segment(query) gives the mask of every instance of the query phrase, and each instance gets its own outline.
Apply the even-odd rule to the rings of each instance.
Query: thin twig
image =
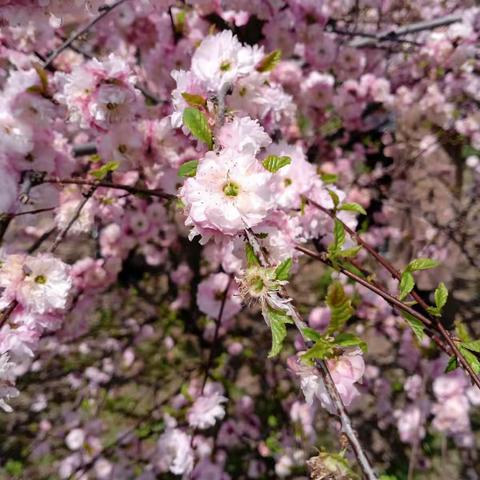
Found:
[[[77,179],[63,179],[46,177],[48,178],[43,179],[43,183],[64,184],[70,184],[90,186],[101,187],[126,191],[131,194],[135,194],[151,196],[161,198],[168,200],[171,200],[177,198],[175,196],[164,192],[158,189],[144,189],[122,184],[118,184],[105,181],[93,181]]]
[[[105,6],[99,14],[83,27],[77,30],[61,45],[48,56],[43,66],[45,69],[48,68],[53,61],[78,38],[80,37],[111,12],[127,0],[118,0],[110,6]]]

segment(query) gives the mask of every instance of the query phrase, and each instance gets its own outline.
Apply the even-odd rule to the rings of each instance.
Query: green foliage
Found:
[[[265,169],[273,173],[275,173],[280,169],[285,166],[291,164],[291,158],[287,156],[280,156],[270,155],[262,162]]]
[[[335,258],[340,252],[345,241],[345,230],[343,225],[341,221],[335,219],[334,226],[333,237],[334,235],[333,241],[328,247],[329,258]]]
[[[338,206],[340,202],[340,199],[338,195],[335,191],[331,190],[328,190],[328,192],[332,200],[334,205],[334,209],[336,209]]]
[[[344,203],[339,209],[339,210],[350,211],[358,213],[364,215],[368,214],[367,213],[363,207],[357,203]]]
[[[344,258],[348,258],[355,257],[362,248],[363,247],[360,245],[343,250],[342,250],[336,254],[340,257]]]
[[[180,166],[178,172],[178,176],[183,177],[194,177],[196,174],[199,161],[197,160],[192,160],[186,162]]]
[[[336,174],[324,172],[320,173],[320,175],[321,180],[326,184],[330,184],[335,183],[337,182],[339,178],[337,174]]]
[[[401,311],[402,316],[407,322],[420,342],[424,339],[425,333],[424,334],[425,327],[423,323],[413,316],[407,312]]]
[[[205,107],[207,102],[205,98],[199,95],[193,94],[191,94],[187,92],[184,92],[181,94],[185,101],[192,107]]]
[[[259,72],[267,72],[273,70],[279,62],[281,58],[281,51],[277,49],[266,55],[257,66],[256,69]]]
[[[275,279],[281,281],[286,281],[289,279],[290,273],[291,268],[293,263],[292,258],[288,258],[278,265],[274,272],[275,276]]]
[[[480,361],[476,355],[470,351],[471,350],[467,348],[466,349],[465,344],[460,344],[460,348],[459,346],[460,351],[465,358],[468,363],[472,368],[476,375],[480,373]]]
[[[259,260],[256,255],[252,246],[248,243],[245,244],[245,249],[247,265],[249,267],[256,266],[260,266],[260,264]]]
[[[402,273],[400,283],[400,292],[399,299],[402,300],[408,296],[408,295],[413,289],[415,285],[415,281],[413,276],[411,272],[407,270]]]
[[[406,271],[413,272],[415,271],[431,269],[437,267],[439,264],[439,262],[435,260],[426,258],[419,258],[414,260],[409,263],[406,269]]]
[[[472,341],[464,342],[462,345],[464,348],[477,353],[480,353],[480,340],[474,340]]]
[[[183,123],[188,129],[194,137],[203,142],[211,149],[213,146],[213,139],[212,134],[207,118],[204,113],[199,110],[195,108],[188,107],[184,110],[183,117]]]
[[[451,356],[449,360],[445,370],[445,373],[448,373],[455,370],[457,367],[458,369],[458,361],[456,357],[455,356]]]
[[[90,174],[96,178],[98,180],[103,180],[109,173],[114,171],[118,169],[120,163],[112,161],[108,162],[104,165],[97,169],[90,171]]]
[[[272,335],[272,346],[268,356],[269,358],[274,357],[279,354],[282,348],[284,340],[287,334],[286,325],[288,323],[293,323],[293,320],[283,311],[274,309],[267,304],[265,311],[267,318],[268,323],[271,329]]]
[[[345,293],[342,284],[336,280],[329,286],[326,299],[326,302],[331,312],[331,320],[326,333],[332,333],[341,329],[352,315],[353,311],[350,300]]]
[[[448,297],[448,291],[444,283],[441,282],[435,291],[434,295],[435,303],[435,307],[429,307],[428,310],[432,315],[437,316],[441,316],[442,311],[447,301]]]
[[[10,459],[5,463],[4,467],[5,471],[14,478],[18,478],[22,475],[23,471],[23,463],[17,460]]]
[[[351,333],[345,332],[336,336],[334,340],[334,344],[344,348],[353,347],[359,347],[363,352],[367,352],[367,346],[366,342],[359,337]]]

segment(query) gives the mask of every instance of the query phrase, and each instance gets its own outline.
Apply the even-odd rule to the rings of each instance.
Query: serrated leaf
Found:
[[[422,322],[417,319],[410,314],[404,311],[400,311],[402,316],[407,322],[419,341],[422,342],[426,333],[424,333],[425,327]]]
[[[337,208],[340,201],[338,194],[332,190],[328,190],[328,192],[333,202],[335,210]]]
[[[462,343],[462,346],[467,349],[474,352],[479,353],[480,353],[480,340],[475,340],[471,341]]]
[[[280,265],[279,264],[275,270],[275,278],[276,280],[285,281],[289,279],[290,271],[293,263],[292,258],[291,258],[284,260]]]
[[[287,156],[281,156],[269,155],[262,162],[265,169],[273,173],[275,173],[280,169],[285,166],[291,164],[291,158]]]
[[[194,177],[196,174],[199,161],[197,160],[192,160],[186,162],[179,167],[178,174],[179,177]]]
[[[101,180],[105,178],[108,174],[109,173],[115,171],[119,166],[119,162],[115,162],[111,161],[113,162],[108,162],[104,165],[97,169],[90,171],[90,174],[99,180]]]
[[[462,322],[458,321],[455,324],[455,330],[457,335],[463,343],[472,341],[472,339],[466,327]]]
[[[427,311],[432,315],[438,317],[442,316],[441,315],[441,311],[436,307],[429,306],[428,308],[427,306]]]
[[[414,272],[415,271],[431,269],[437,267],[439,264],[439,262],[435,260],[426,258],[419,258],[414,260],[409,263],[406,269],[406,271]]]
[[[355,257],[362,248],[362,246],[360,245],[358,246],[353,247],[340,251],[337,255],[341,257],[348,258]]]
[[[335,257],[334,256],[338,255],[345,241],[345,230],[343,224],[339,220],[335,219],[334,224],[333,238],[333,242],[329,245],[328,250],[331,256]]]
[[[401,276],[400,287],[400,292],[399,299],[402,300],[412,291],[415,285],[415,281],[413,275],[409,272],[411,271],[404,271]]]
[[[434,294],[435,304],[440,314],[447,301],[448,297],[448,290],[443,282],[441,282],[436,289]]]
[[[365,215],[367,215],[367,213],[363,207],[357,203],[344,203],[339,209],[339,210],[350,211]]]
[[[211,149],[213,145],[213,139],[211,130],[206,116],[199,110],[195,108],[188,107],[184,110],[183,115],[183,123],[188,129],[194,137],[207,144],[207,146]]]
[[[367,346],[366,342],[354,334],[345,332],[340,334],[335,338],[334,343],[337,345],[345,348],[357,346],[364,352],[368,351],[367,350]]]
[[[281,58],[281,51],[277,49],[266,55],[255,68],[259,72],[267,72],[273,70],[279,62]]]
[[[461,346],[460,344],[460,351],[465,358],[476,374],[480,374],[480,361],[477,356],[467,349],[463,347],[463,343]]]
[[[272,346],[270,351],[268,355],[269,358],[273,357],[279,354],[282,348],[284,340],[287,334],[286,325],[288,323],[293,323],[292,319],[284,312],[280,310],[276,310],[267,305],[266,309],[267,319],[269,325],[271,329],[272,337]]]
[[[313,363],[314,360],[319,359],[321,360],[326,358],[332,353],[334,346],[332,343],[328,342],[321,337],[316,343],[316,344],[309,349],[304,353],[301,356],[302,361],[309,363]]]
[[[455,370],[457,367],[458,369],[458,361],[456,357],[455,356],[451,356],[449,360],[447,365],[445,369],[445,373],[448,373]]]
[[[195,94],[191,94],[187,92],[186,92],[181,93],[181,94],[185,101],[192,107],[202,107],[206,106],[207,101],[203,96]]]
[[[302,330],[303,336],[309,339],[310,340],[315,342],[321,339],[322,337],[322,335],[314,329],[307,327],[303,329]]]
[[[331,284],[328,289],[326,298],[326,302],[331,312],[331,318],[327,333],[332,333],[341,329],[343,326],[353,314],[353,310],[350,300],[345,293],[342,284],[338,281]]]
[[[245,244],[245,249],[247,266],[249,267],[256,266],[260,266],[260,262],[256,255],[252,246],[248,243]]]

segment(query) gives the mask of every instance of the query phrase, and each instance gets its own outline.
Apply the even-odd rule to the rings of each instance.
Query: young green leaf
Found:
[[[280,310],[276,310],[267,305],[266,309],[266,313],[268,318],[268,322],[270,326],[272,334],[272,346],[268,356],[270,358],[275,356],[279,354],[282,348],[284,340],[287,334],[286,325],[288,323],[293,323],[292,319],[284,312]]]
[[[345,258],[348,258],[355,257],[362,248],[362,246],[360,245],[358,246],[349,248],[338,252],[338,256]]]
[[[471,341],[462,343],[462,347],[463,347],[471,351],[478,353],[480,353],[480,340],[475,340]]]
[[[330,184],[335,183],[338,181],[338,175],[336,174],[325,172],[321,172],[320,175],[321,180],[326,184]]]
[[[414,277],[413,276],[410,272],[411,271],[404,271],[401,276],[400,287],[400,294],[399,299],[402,300],[412,291],[415,285]]]
[[[445,369],[445,373],[448,373],[455,370],[457,367],[458,369],[458,361],[456,357],[455,356],[451,356],[449,360],[447,365]]]
[[[462,322],[458,321],[455,324],[455,331],[457,335],[463,343],[472,341],[472,339],[466,327]]]
[[[345,203],[338,209],[341,210],[350,211],[358,213],[363,215],[367,215],[367,213],[363,207],[357,203]]]
[[[460,351],[463,355],[476,374],[480,374],[480,361],[476,355],[466,348],[463,347],[463,343],[460,346]]]
[[[195,108],[188,107],[184,110],[183,115],[183,123],[188,129],[194,137],[207,144],[207,146],[211,149],[213,145],[213,139],[211,130],[206,116],[199,110]]]
[[[328,192],[332,200],[334,205],[334,209],[336,209],[337,208],[339,203],[340,203],[340,199],[338,195],[335,191],[331,190],[328,190]]]
[[[265,169],[273,173],[277,172],[281,168],[291,163],[291,158],[287,156],[280,156],[270,155],[262,162]]]
[[[336,281],[329,286],[327,293],[326,302],[331,312],[331,317],[330,324],[327,330],[327,333],[332,333],[341,329],[343,326],[353,314],[353,309],[350,300],[345,293],[342,285],[340,282]]]
[[[281,58],[281,51],[277,49],[266,55],[255,68],[259,72],[267,72],[273,70],[279,62]]]
[[[256,255],[252,246],[248,243],[245,244],[245,249],[247,265],[249,267],[256,266],[260,266],[260,262]]]
[[[186,162],[179,167],[178,174],[179,177],[194,177],[196,174],[197,169],[199,161],[197,160],[192,160]]]
[[[425,258],[419,258],[414,260],[409,263],[406,269],[406,271],[414,272],[415,271],[431,269],[436,267],[440,264],[436,260]]]
[[[420,342],[424,339],[425,333],[424,334],[425,327],[422,322],[417,319],[408,313],[403,311],[401,313],[402,317],[406,320],[412,330]]]
[[[435,302],[437,309],[438,309],[440,313],[447,301],[448,297],[448,291],[444,283],[442,282],[441,282],[436,289],[434,294]]]
[[[101,180],[105,178],[108,174],[109,173],[115,171],[119,166],[119,162],[110,161],[96,170],[90,171],[90,174],[99,180]]]
[[[289,278],[291,268],[293,263],[292,258],[288,258],[278,265],[276,269],[275,270],[275,279],[278,280],[283,281],[287,281]]]
[[[354,334],[345,332],[340,334],[336,337],[334,341],[335,345],[346,348],[358,346],[363,352],[367,352],[367,346],[366,342]]]
[[[326,358],[333,352],[334,346],[333,344],[329,342],[322,338],[320,338],[314,346],[313,346],[303,354],[301,356],[301,360],[309,364],[313,364],[314,360],[319,359],[321,360]]]
[[[322,337],[320,333],[313,329],[308,327],[307,327],[303,329],[302,328],[302,332],[305,337],[314,342],[315,342],[321,339]]]
[[[334,237],[333,242],[329,245],[328,250],[332,256],[336,256],[340,252],[343,245],[345,241],[345,230],[343,224],[339,220],[335,219],[334,226],[334,231],[333,233]]]
[[[195,94],[191,94],[187,92],[184,92],[181,94],[185,101],[192,107],[205,107],[207,102],[205,98],[200,95]]]

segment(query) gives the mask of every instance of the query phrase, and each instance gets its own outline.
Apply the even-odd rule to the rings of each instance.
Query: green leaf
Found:
[[[272,335],[272,346],[270,351],[268,355],[269,358],[273,357],[279,354],[282,348],[284,340],[287,334],[286,325],[288,323],[293,323],[292,319],[284,312],[280,310],[276,310],[267,305],[266,312],[268,318],[268,322],[270,326]]]
[[[335,338],[334,343],[337,345],[345,348],[357,346],[364,352],[368,351],[367,350],[367,346],[366,342],[354,334],[345,332],[340,334]]]
[[[419,258],[414,260],[409,263],[406,269],[406,271],[414,272],[415,271],[431,269],[437,267],[439,264],[439,262],[435,260],[426,258]]]
[[[447,365],[445,369],[445,373],[448,373],[455,370],[457,367],[458,369],[458,361],[456,357],[455,356],[451,356],[449,360]]]
[[[281,168],[291,163],[291,158],[287,156],[280,156],[270,155],[262,162],[265,169],[273,173],[277,172]]]
[[[363,207],[357,203],[344,203],[339,209],[339,210],[352,211],[360,214],[367,215],[367,213]]]
[[[444,283],[442,281],[438,286],[434,293],[435,303],[437,308],[440,313],[447,301],[448,297],[448,291]]]
[[[461,346],[460,344],[460,351],[463,355],[476,374],[480,374],[480,361],[477,356],[467,349],[463,347],[463,343]]]
[[[256,266],[260,266],[260,262],[256,255],[252,246],[248,243],[245,244],[245,249],[247,265],[249,267]]]
[[[340,201],[339,197],[336,192],[335,192],[332,190],[328,190],[328,192],[334,204],[334,208],[336,209]]]
[[[326,333],[332,333],[341,329],[343,326],[353,314],[353,310],[350,300],[345,293],[342,285],[340,282],[336,281],[329,286],[327,293],[326,302],[331,312],[331,320]]]
[[[186,162],[179,167],[178,174],[179,177],[194,177],[196,174],[199,161],[197,160],[192,160]]]
[[[333,242],[328,246],[328,250],[331,257],[337,256],[340,252],[343,245],[345,241],[345,230],[343,224],[339,220],[335,219],[334,226],[333,237],[334,235]]]
[[[207,146],[211,149],[213,145],[213,139],[211,130],[206,116],[198,109],[189,107],[184,110],[183,115],[183,123],[188,129],[194,137],[207,144]]]
[[[457,335],[463,343],[472,341],[472,339],[466,327],[462,322],[458,321],[455,324],[455,330]]]
[[[205,107],[207,102],[205,98],[200,95],[192,94],[191,94],[187,92],[184,92],[181,94],[185,101],[192,107]]]
[[[313,363],[314,360],[319,359],[324,359],[331,355],[335,346],[321,337],[312,348],[309,349],[303,354],[301,356],[302,361],[309,363]]]
[[[424,324],[416,318],[414,317],[410,314],[404,311],[400,311],[402,316],[407,322],[420,342],[422,342],[424,338],[425,334],[424,332],[425,328]]]
[[[338,175],[336,174],[325,172],[321,172],[320,175],[321,180],[326,184],[330,184],[335,183],[338,181]]]
[[[467,349],[474,352],[479,353],[480,353],[480,340],[473,340],[475,341],[470,341],[462,343],[462,346]]]
[[[279,62],[281,58],[281,51],[277,49],[266,55],[255,68],[259,72],[267,72],[273,70]]]
[[[280,265],[279,264],[275,270],[275,278],[276,280],[285,281],[289,279],[290,271],[293,263],[292,258],[291,258],[284,260]]]
[[[108,174],[109,173],[115,171],[119,166],[119,162],[114,162],[112,161],[107,163],[96,170],[90,171],[90,174],[99,180],[101,180],[105,178]]]
[[[322,335],[314,329],[307,327],[303,329],[302,330],[303,336],[307,338],[312,341],[316,342],[322,338]]]
[[[346,258],[355,257],[362,248],[362,246],[361,245],[343,250],[339,252],[338,251],[338,256]]]
[[[400,294],[399,299],[402,300],[412,291],[415,285],[414,277],[413,276],[410,272],[411,271],[404,271],[401,276],[400,287]]]

